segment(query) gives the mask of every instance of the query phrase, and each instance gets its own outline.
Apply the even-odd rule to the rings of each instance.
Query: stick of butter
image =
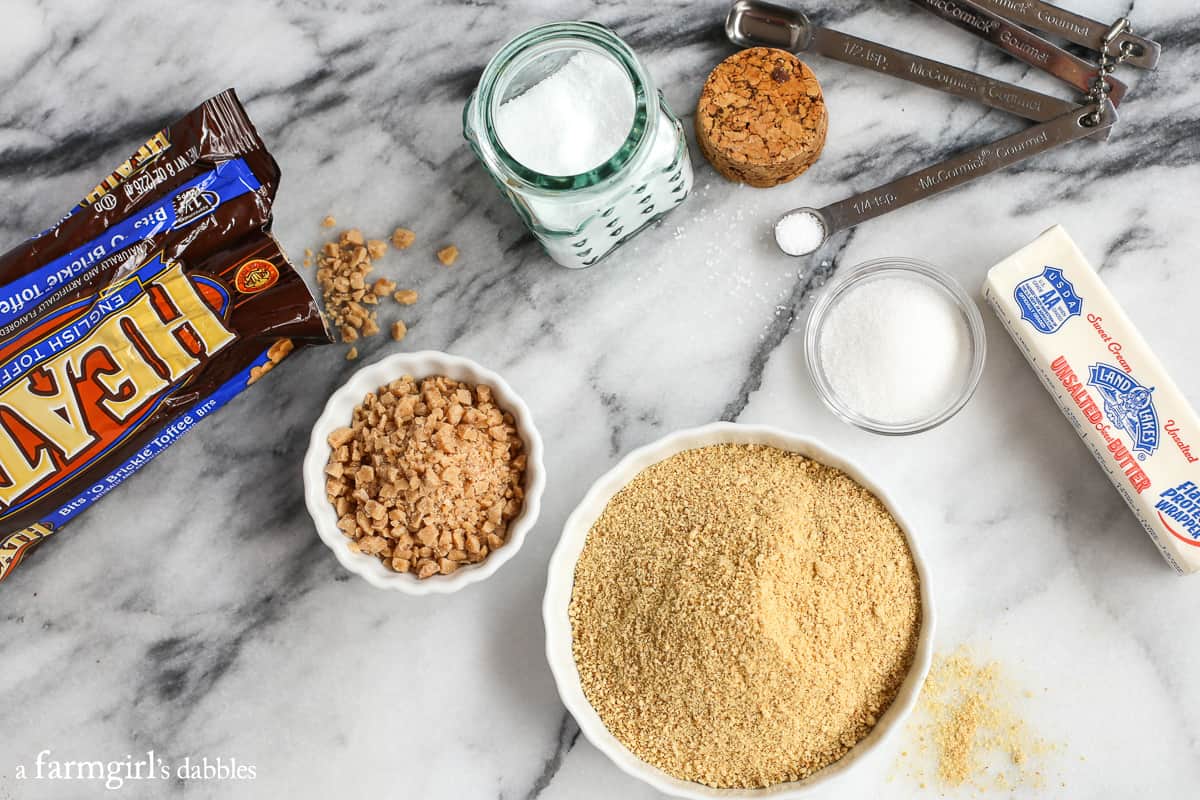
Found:
[[[989,271],[983,294],[1046,387],[1173,568],[1183,575],[1200,571],[1200,420],[1154,354],[1064,229],[1058,225]]]

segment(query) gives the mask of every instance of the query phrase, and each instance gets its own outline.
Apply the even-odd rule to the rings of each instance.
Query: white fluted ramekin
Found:
[[[502,377],[468,359],[434,351],[395,354],[360,369],[330,397],[322,414],[314,425],[303,465],[305,502],[320,537],[344,567],[378,588],[395,590],[414,595],[447,594],[488,578],[516,554],[538,517],[545,484],[542,441],[528,407]],[[521,512],[510,522],[507,542],[477,564],[464,565],[449,575],[438,575],[422,580],[410,573],[398,573],[383,565],[377,557],[350,551],[347,537],[337,527],[336,511],[325,495],[325,470],[331,451],[326,439],[333,430],[350,424],[354,408],[361,403],[365,395],[406,374],[418,379],[440,375],[459,381],[490,386],[497,405],[513,414],[516,428],[524,444],[527,461],[524,481],[525,497]]]
[[[620,769],[663,793],[692,800],[792,800],[813,795],[855,768],[897,732],[915,704],[932,659],[935,618],[930,577],[911,527],[890,497],[855,464],[810,439],[765,426],[717,423],[674,433],[629,454],[593,485],[565,524],[562,536],[549,564],[548,584],[543,604],[547,657],[561,698],[586,737]],[[691,449],[726,443],[767,445],[797,453],[843,471],[882,501],[904,532],[919,576],[922,619],[914,661],[896,696],[871,733],[836,762],[801,781],[784,783],[760,789],[718,789],[678,779],[639,759],[607,729],[584,695],[573,654],[571,625],[568,615],[576,565],[589,531],[611,498],[642,470],[677,453]]]

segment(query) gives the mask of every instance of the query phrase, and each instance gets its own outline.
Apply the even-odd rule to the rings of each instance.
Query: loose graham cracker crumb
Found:
[[[322,219],[321,224],[322,227],[329,228],[333,227],[337,224],[335,219],[332,215],[327,215]]]
[[[1028,700],[1032,693],[1019,691],[1003,674],[997,661],[981,663],[964,646],[952,653],[936,655],[922,691],[916,713],[907,727],[909,738],[916,737],[917,753],[935,761],[933,765],[921,763],[907,765],[910,777],[923,783],[929,770],[941,786],[949,788],[964,787],[984,793],[990,788],[1009,791],[1024,787],[1039,788],[1045,784],[1046,758],[1061,749],[1059,745],[1036,736],[1013,708],[1018,696]]]
[[[436,256],[440,263],[444,266],[448,267],[453,265],[457,259],[459,254],[458,248],[452,244],[437,251]]]
[[[613,497],[590,531],[578,562],[570,610],[574,654],[584,692],[609,730],[640,758],[679,778],[721,788],[761,787],[805,777],[835,761],[867,735],[892,702],[913,661],[921,620],[919,579],[903,532],[878,499],[841,471],[772,447],[722,444],[683,452],[645,469]]]

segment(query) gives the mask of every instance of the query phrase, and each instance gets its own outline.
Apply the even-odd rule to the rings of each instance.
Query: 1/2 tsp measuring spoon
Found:
[[[1049,121],[1071,111],[1077,104],[966,70],[812,24],[807,15],[798,10],[759,0],[736,0],[726,17],[725,30],[730,41],[741,47],[765,46],[796,52],[814,52],[832,59],[982,103],[1035,122]]]
[[[1008,54],[1090,95],[1093,90],[1093,84],[1099,76],[1099,67],[1081,59],[1004,17],[995,14],[970,0],[910,0],[915,4],[938,17],[970,33],[991,43]],[[1108,75],[1104,79],[1108,86],[1107,95],[1115,105],[1119,105],[1127,90],[1126,84]]]
[[[1124,54],[1123,63],[1149,70],[1156,69],[1161,53],[1161,47],[1158,43],[1127,30],[1120,33],[1108,43],[1107,38],[1112,26],[1039,0],[975,0],[976,4],[998,15],[1006,17],[1036,30],[1056,35],[1068,41],[1102,54],[1108,46]]]
[[[775,224],[776,243],[787,255],[802,256],[815,251],[835,233],[971,181],[1067,143],[1095,134],[1098,128],[1110,127],[1118,120],[1115,106],[1107,100],[1102,104],[1083,105],[1054,120],[1037,125],[1013,135],[964,153],[891,182],[820,209],[801,207],[785,213]],[[815,223],[819,223],[823,237],[808,236]]]

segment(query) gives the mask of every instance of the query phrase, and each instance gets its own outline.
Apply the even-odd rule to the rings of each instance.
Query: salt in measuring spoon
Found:
[[[978,102],[1036,122],[1048,121],[1071,111],[1077,104],[977,73],[812,24],[809,18],[800,10],[757,0],[736,0],[726,17],[725,30],[730,41],[741,47],[765,46],[796,52],[813,52],[829,58]]]
[[[789,256],[803,256],[817,250],[834,234],[931,196],[936,195],[1064,144],[1093,135],[1100,129],[1112,126],[1117,120],[1117,113],[1110,100],[1103,103],[1082,106],[1054,120],[1034,126],[1013,135],[964,153],[891,182],[822,208],[800,207],[787,212],[777,220],[774,230],[777,245]]]

